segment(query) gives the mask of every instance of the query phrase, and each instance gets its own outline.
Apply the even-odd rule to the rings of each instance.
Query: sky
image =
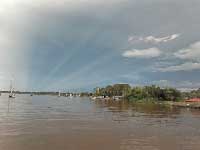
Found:
[[[122,83],[128,83],[133,86],[154,84],[162,86],[170,86],[181,89],[191,89],[200,87],[200,36],[199,32],[200,22],[200,0],[109,0],[105,1],[99,0],[61,0],[57,1],[53,0],[1,0],[0,11],[0,89],[9,89],[11,79],[16,90],[53,91],[53,90],[74,91],[79,91],[90,90],[98,86],[105,86],[109,84]]]

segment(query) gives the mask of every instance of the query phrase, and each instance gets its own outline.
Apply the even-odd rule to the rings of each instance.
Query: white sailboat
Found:
[[[58,97],[62,96],[61,95],[60,90],[58,93]]]
[[[72,92],[71,94],[70,92],[69,97],[72,98],[73,96]]]
[[[14,89],[12,85],[12,81],[11,80],[10,89],[9,98],[15,98],[15,94],[13,93]]]

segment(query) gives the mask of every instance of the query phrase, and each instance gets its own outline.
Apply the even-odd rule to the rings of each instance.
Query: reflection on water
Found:
[[[168,107],[161,104],[147,104],[131,104],[124,101],[119,102],[113,101],[93,101],[88,98],[72,98],[48,96],[41,96],[17,95],[16,99],[8,99],[6,94],[0,97],[0,150],[32,150],[34,149],[41,150],[45,149],[52,150],[56,149],[63,150],[67,149],[72,150],[86,149],[90,150],[101,150],[103,149],[110,150],[166,150],[170,149],[177,150],[199,150],[200,146],[199,138],[200,140],[200,110],[180,109]]]

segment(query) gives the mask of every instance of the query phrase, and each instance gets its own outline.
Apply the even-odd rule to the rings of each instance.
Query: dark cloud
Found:
[[[52,0],[34,1],[17,0],[14,2],[9,3],[4,0],[0,8],[0,24],[1,28],[0,31],[2,38],[0,36],[1,44],[8,36],[8,44],[0,47],[8,59],[12,55],[11,60],[7,59],[1,59],[0,65],[4,67],[3,72],[10,72],[7,68],[12,68],[18,82],[22,82],[25,77],[26,81],[24,87],[46,89],[56,89],[60,88],[73,89],[94,86],[117,82],[128,82],[138,84],[150,83],[157,80],[167,80],[174,82],[180,80],[199,81],[196,77],[200,70],[185,70],[184,75],[179,77],[182,71],[170,72],[155,71],[156,67],[168,68],[172,65],[175,66],[190,63],[182,59],[175,57],[174,53],[186,48],[200,40],[200,36],[198,32],[200,21],[198,17],[200,14],[200,2],[197,0],[135,0],[113,0],[105,2],[99,0],[93,1],[84,0],[80,1],[64,0],[56,2]],[[149,59],[125,58],[121,55],[127,50],[143,50],[152,48],[153,47],[161,51],[162,55],[158,55]],[[173,35],[179,35],[179,37],[165,42],[146,42],[143,40],[137,43],[131,43],[128,41],[129,37],[142,37],[147,40],[151,37],[155,41],[162,40],[162,36],[168,39]],[[168,65],[169,60],[172,64]],[[12,47],[7,46],[12,44]]]

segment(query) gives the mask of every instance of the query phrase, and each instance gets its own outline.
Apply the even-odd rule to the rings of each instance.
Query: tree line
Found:
[[[94,95],[97,96],[106,96],[110,97],[117,96],[123,96],[125,100],[126,99],[130,101],[147,100],[167,101],[177,101],[195,97],[200,97],[200,89],[195,91],[187,92],[182,92],[174,88],[168,87],[162,88],[158,86],[154,85],[149,86],[137,87],[132,87],[128,84],[115,84],[113,85],[109,85],[105,87],[101,88],[95,88]]]
[[[191,92],[184,92],[182,93],[183,97],[188,98],[186,99],[195,98],[200,98],[200,87],[199,89],[190,91]]]

